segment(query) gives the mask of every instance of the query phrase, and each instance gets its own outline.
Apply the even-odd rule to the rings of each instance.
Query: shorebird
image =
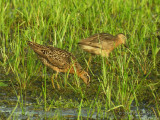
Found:
[[[75,56],[68,52],[59,48],[49,46],[45,46],[29,41],[28,44],[34,51],[39,57],[43,64],[57,72],[56,77],[56,79],[59,72],[63,72],[64,73],[69,71],[69,73],[73,74],[77,74],[83,81],[86,85],[89,85],[90,79],[90,77],[88,73],[82,69],[81,65],[78,63],[75,57]],[[52,78],[52,84],[53,88],[55,88],[54,83]]]
[[[83,50],[88,52],[92,54],[104,56],[102,57],[109,57],[110,52],[111,52],[117,47],[122,44],[125,44],[126,39],[127,39],[125,35],[121,33],[116,35],[117,36],[110,35],[112,34],[104,33],[98,33],[100,34],[96,34],[87,38],[83,39],[78,43]],[[88,61],[88,65],[91,60],[91,55]]]

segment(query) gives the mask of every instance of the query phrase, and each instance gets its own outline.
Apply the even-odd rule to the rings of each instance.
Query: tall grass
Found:
[[[109,58],[107,60],[110,65],[106,64],[106,59],[98,56],[94,57],[90,66],[89,67],[91,78],[91,87],[86,89],[85,86],[77,76],[65,74],[59,76],[57,81],[61,89],[65,89],[79,95],[80,105],[75,104],[75,107],[79,108],[78,118],[80,119],[81,107],[98,108],[99,112],[104,104],[106,111],[117,109],[122,107],[124,110],[129,111],[132,103],[134,100],[138,105],[139,101],[144,99],[140,97],[150,94],[154,96],[153,99],[156,105],[155,109],[158,110],[159,104],[157,101],[159,93],[158,94],[159,77],[153,82],[151,78],[152,74],[159,76],[159,58],[160,45],[157,36],[157,32],[160,28],[159,23],[160,25],[160,1],[148,0],[141,0],[129,1],[119,0],[115,1],[93,0],[76,1],[72,0],[68,1],[64,0],[38,0],[40,1],[26,0],[21,1],[17,0],[8,1],[4,0],[0,2],[0,47],[1,52],[0,59],[0,66],[4,68],[7,74],[11,73],[16,77],[11,79],[13,83],[17,82],[22,93],[34,81],[39,80],[40,77],[34,77],[43,74],[42,79],[45,85],[41,87],[44,95],[44,100],[45,110],[49,109],[56,104],[57,99],[52,100],[51,105],[47,100],[47,92],[48,90],[46,80],[51,78],[51,75],[46,73],[49,72],[40,68],[44,68],[44,67],[33,52],[27,45],[27,41],[34,41],[37,43],[45,45],[50,45],[67,50],[75,55],[84,68],[86,68],[89,54],[81,51],[77,44],[80,39],[84,38],[96,33],[105,32],[115,35],[119,33],[125,33],[128,39],[126,44],[129,46],[129,49],[124,48],[123,46],[119,47],[111,53]],[[97,104],[98,98],[100,98],[103,105]],[[83,99],[87,99],[85,105]],[[90,99],[89,93],[93,95]],[[148,89],[151,91],[145,94]],[[53,90],[53,94],[58,93]]]

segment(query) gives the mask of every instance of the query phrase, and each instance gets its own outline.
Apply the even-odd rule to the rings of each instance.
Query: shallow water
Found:
[[[19,120],[24,119],[37,120],[37,119],[41,120],[50,118],[59,119],[63,118],[68,119],[77,119],[78,117],[79,110],[75,108],[66,109],[60,108],[53,108],[48,111],[46,111],[44,110],[44,106],[40,106],[35,108],[35,103],[30,102],[26,101],[23,108],[24,109],[21,108],[19,102],[17,107],[16,108],[16,104],[18,100],[17,97],[8,97],[7,100],[2,97],[3,95],[4,97],[5,93],[0,93],[0,102],[1,100],[0,109],[0,114],[1,118],[7,119],[12,114],[11,119],[14,119]],[[82,108],[81,111],[80,118],[83,119],[88,119],[86,118],[93,119],[123,119],[140,119],[144,120],[151,119],[156,119],[156,117],[154,113],[151,108],[155,108],[151,106],[146,108],[144,103],[138,106],[140,107],[134,107],[134,102],[131,107],[131,109],[130,113],[122,113],[122,112],[115,116],[114,113],[110,112],[104,112],[106,111],[102,109],[102,112],[100,113],[97,112],[92,109],[86,108]],[[8,101],[7,103],[2,101]],[[10,104],[13,102],[15,104]],[[151,109],[148,109],[149,108]],[[23,110],[23,113],[22,111]]]
[[[37,119],[41,120],[50,118],[59,119],[76,119],[79,117],[80,117],[80,119],[123,119],[143,119],[141,120],[153,119],[153,120],[157,119],[153,110],[154,108],[155,110],[157,109],[153,107],[155,106],[151,106],[145,107],[147,106],[143,103],[140,104],[139,107],[136,107],[136,104],[133,102],[130,109],[130,112],[119,112],[119,113],[115,115],[115,113],[111,112],[106,112],[105,109],[102,108],[100,113],[94,109],[86,108],[81,108],[80,116],[77,115],[79,115],[79,109],[75,108],[70,108],[66,109],[62,108],[53,108],[48,111],[45,111],[43,105],[37,105],[37,102],[30,97],[31,98],[25,98],[25,101],[23,105],[21,101],[18,101],[17,96],[14,96],[10,90],[14,88],[8,86],[6,90],[3,90],[3,87],[0,87],[0,118],[6,119],[9,117],[11,117],[11,119],[21,120],[24,119],[37,120]],[[8,80],[9,78],[13,78],[13,76],[9,75],[8,78],[5,74],[1,74],[0,72],[0,79],[4,79]],[[17,103],[17,107],[16,105]]]

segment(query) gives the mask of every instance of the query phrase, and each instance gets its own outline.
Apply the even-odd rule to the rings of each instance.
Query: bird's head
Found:
[[[125,43],[127,39],[127,37],[123,34],[121,33],[117,35],[117,39],[118,38],[120,43],[122,44],[126,44]]]
[[[88,73],[86,71],[82,71],[79,76],[81,76],[79,77],[83,80],[86,85],[89,85],[90,81],[90,77]]]

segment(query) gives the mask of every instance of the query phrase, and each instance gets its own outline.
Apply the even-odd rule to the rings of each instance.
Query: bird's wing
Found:
[[[105,46],[105,48],[109,47],[112,42],[113,45],[114,40],[114,36],[111,35],[106,33],[99,33],[101,34],[96,34],[85,39],[82,40],[77,44],[81,45],[85,45],[98,48],[102,48],[102,50]]]
[[[75,58],[72,54],[64,50],[58,48],[52,47],[48,47],[49,49],[48,53],[49,51],[49,53],[46,57],[48,61],[49,62],[54,66],[58,67],[59,68],[63,68],[61,69],[68,67],[72,64],[73,61],[74,63]]]
[[[32,42],[29,41],[28,44],[34,51],[34,52],[38,54],[39,57],[44,59],[48,61],[47,62],[56,67],[61,68],[62,68],[62,69],[67,67],[71,64],[72,64],[73,61],[77,59],[70,53],[64,50],[57,48],[49,46],[45,46]]]
[[[92,42],[95,43],[93,42],[98,43],[99,41],[106,40],[111,40],[115,37],[107,33],[98,33],[100,34],[96,34],[89,37],[81,40],[79,43],[79,44],[87,42]]]

